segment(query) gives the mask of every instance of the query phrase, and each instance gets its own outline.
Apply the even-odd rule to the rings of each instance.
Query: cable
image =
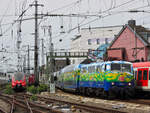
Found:
[[[129,1],[124,3],[112,8],[110,8],[107,10],[101,12],[103,13],[107,12],[116,8],[118,8],[122,6],[130,3],[134,1],[137,1],[135,0],[131,0]]]
[[[50,13],[60,10],[61,10],[70,6],[71,8],[71,5],[77,4],[81,2],[83,0],[78,0],[78,1],[70,3],[70,4],[63,6],[59,8],[53,10],[48,13]]]
[[[15,21],[11,24],[13,25],[8,28],[2,33],[3,35],[9,31],[20,18],[21,17],[23,16],[26,11],[31,7],[29,5],[28,8],[22,12],[16,20],[17,21]],[[34,2],[35,1],[31,2],[34,3]]]

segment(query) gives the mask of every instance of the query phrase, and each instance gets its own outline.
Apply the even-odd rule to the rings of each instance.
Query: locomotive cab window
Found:
[[[111,70],[114,71],[128,72],[131,72],[131,64],[124,64],[112,63],[111,66]]]
[[[116,63],[112,63],[111,66],[111,70],[114,71],[121,71],[121,65]]]
[[[131,72],[131,65],[129,64],[122,64],[121,68],[123,72]]]

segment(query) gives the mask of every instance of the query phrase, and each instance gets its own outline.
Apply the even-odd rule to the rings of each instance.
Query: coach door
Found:
[[[141,68],[143,69],[138,69],[137,76],[137,85],[140,86],[148,86],[148,68]]]

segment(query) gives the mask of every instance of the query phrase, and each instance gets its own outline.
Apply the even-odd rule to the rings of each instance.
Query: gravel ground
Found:
[[[6,102],[2,100],[0,100],[0,108],[1,108],[7,112],[9,113],[10,112],[10,108],[11,108],[10,104],[9,104]]]
[[[82,103],[85,103],[89,105],[100,106],[104,107],[105,108],[112,108],[120,111],[124,111],[128,113],[150,113],[150,106],[147,105],[137,104],[125,102],[120,102],[113,100],[109,100],[99,99],[93,98],[83,97],[79,95],[76,95],[63,92],[59,90],[54,94],[50,94],[49,92],[43,92],[39,95],[46,97],[50,97],[62,99],[74,102],[74,101]]]

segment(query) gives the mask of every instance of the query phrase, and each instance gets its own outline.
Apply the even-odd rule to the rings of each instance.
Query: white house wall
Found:
[[[71,42],[71,51],[78,51],[83,52],[81,51],[86,52],[88,52],[89,48],[90,49],[94,50],[97,49],[100,45],[105,43],[105,38],[107,38],[109,43],[110,42],[113,40],[115,34],[116,36],[122,28],[122,26],[109,26],[107,27],[99,27],[88,29],[90,28],[85,28],[81,29],[80,35],[82,36],[78,38],[74,38]],[[71,61],[71,63],[79,63],[85,59],[86,58],[72,58]],[[91,41],[91,45],[88,44],[88,39],[89,39],[93,40]],[[97,44],[97,39],[101,40],[100,41],[100,44]]]

